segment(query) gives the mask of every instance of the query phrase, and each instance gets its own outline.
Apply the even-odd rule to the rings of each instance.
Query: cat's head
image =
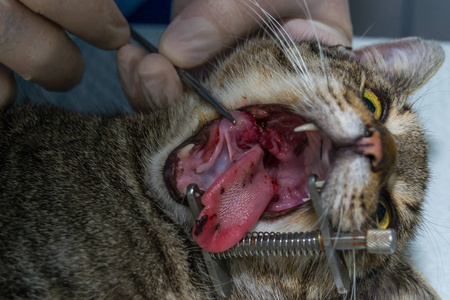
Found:
[[[317,218],[310,202],[306,179],[313,172],[325,183],[321,191],[321,197],[334,229],[342,231],[358,231],[370,228],[394,228],[397,232],[399,249],[403,248],[419,221],[428,177],[427,158],[427,144],[420,121],[407,98],[437,71],[444,59],[444,52],[437,43],[415,39],[407,39],[374,45],[355,51],[340,47],[322,47],[316,42],[280,45],[269,39],[257,39],[246,42],[221,63],[207,81],[207,86],[231,112],[237,123],[233,125],[191,94],[179,109],[185,114],[175,122],[177,127],[171,130],[170,143],[153,158],[152,180],[163,206],[174,214],[178,221],[190,227],[194,225],[193,236],[200,246],[210,251],[222,251],[234,245],[249,230],[275,232],[303,232],[317,229]],[[202,197],[205,207],[195,225],[185,202],[186,186],[195,182],[204,192]]]

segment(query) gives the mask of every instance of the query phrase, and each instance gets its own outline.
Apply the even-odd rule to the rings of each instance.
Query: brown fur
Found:
[[[0,112],[0,295],[4,298],[99,298],[206,299],[214,296],[210,282],[204,275],[201,256],[189,233],[193,221],[186,207],[172,200],[162,177],[164,163],[171,151],[218,114],[198,100],[195,95],[187,93],[176,106],[168,106],[154,113],[105,117],[70,113],[54,108],[29,105]],[[383,154],[394,162],[374,172],[368,159],[351,151],[337,150],[322,196],[334,227],[346,231],[361,230],[376,226],[375,213],[380,193],[386,194],[394,209],[394,220],[390,226],[398,231],[398,249],[392,256],[356,253],[356,294],[358,299],[437,299],[437,295],[408,261],[407,245],[421,219],[421,208],[428,178],[426,141],[418,119],[407,102],[408,96],[428,80],[443,61],[443,52],[436,43],[411,40],[398,42],[394,47],[431,54],[411,65],[396,54],[383,54],[383,46],[369,48],[353,53],[341,47],[324,48],[322,53],[316,43],[303,43],[280,48],[270,40],[248,41],[222,63],[207,81],[209,88],[231,109],[257,104],[280,104],[312,121],[343,149],[363,135],[366,126],[376,126],[395,142],[396,150],[385,150]],[[233,280],[233,299],[339,299],[323,255],[318,257],[234,259],[228,262]],[[271,231],[307,231],[317,229],[316,217],[310,206],[306,205],[277,221],[259,221],[255,229]],[[377,90],[387,101],[385,120],[377,121],[364,105],[360,98],[365,87]],[[302,70],[292,60],[300,55],[307,61],[307,70]],[[353,253],[345,254],[348,267],[353,265]],[[397,64],[387,63],[392,58]],[[294,49],[295,55],[287,54]]]

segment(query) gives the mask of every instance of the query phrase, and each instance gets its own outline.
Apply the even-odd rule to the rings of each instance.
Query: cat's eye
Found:
[[[387,202],[384,197],[380,197],[380,198],[376,212],[377,216],[378,225],[380,229],[385,229],[389,226],[391,217],[391,213],[389,204]]]
[[[382,107],[381,102],[377,95],[375,95],[375,93],[369,89],[365,89],[363,95],[363,102],[374,115],[377,120],[380,120],[382,113]]]

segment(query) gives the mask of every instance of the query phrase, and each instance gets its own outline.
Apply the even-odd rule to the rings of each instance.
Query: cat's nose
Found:
[[[365,130],[364,136],[357,140],[354,147],[356,153],[366,156],[371,160],[372,170],[374,172],[379,172],[392,167],[396,161],[397,150],[394,139],[389,131],[383,127],[379,126],[367,126]]]

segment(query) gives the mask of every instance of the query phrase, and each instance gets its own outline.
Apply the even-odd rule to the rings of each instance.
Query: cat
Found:
[[[0,111],[0,298],[210,299],[218,297],[206,272],[199,246],[209,251],[222,251],[232,246],[247,231],[303,232],[317,230],[317,219],[304,187],[306,176],[315,172],[325,183],[320,195],[334,229],[341,232],[363,231],[369,228],[394,228],[399,239],[394,255],[373,255],[362,252],[345,252],[345,259],[355,280],[350,296],[360,299],[440,299],[433,289],[411,264],[405,251],[421,220],[422,204],[429,174],[427,163],[428,147],[421,124],[408,100],[409,96],[429,80],[443,63],[445,53],[437,43],[413,38],[372,45],[355,51],[339,46],[327,47],[314,42],[283,42],[256,36],[243,43],[219,63],[204,83],[230,110],[237,123],[233,125],[188,90],[176,104],[168,104],[155,112],[105,116],[73,113],[49,106],[28,104]],[[233,286],[230,299],[345,299],[337,292],[324,256],[283,257],[237,258],[227,260]],[[185,201],[185,187],[196,182],[203,191],[204,210],[197,221],[192,216]],[[294,128],[313,122],[315,130],[294,132]]]

